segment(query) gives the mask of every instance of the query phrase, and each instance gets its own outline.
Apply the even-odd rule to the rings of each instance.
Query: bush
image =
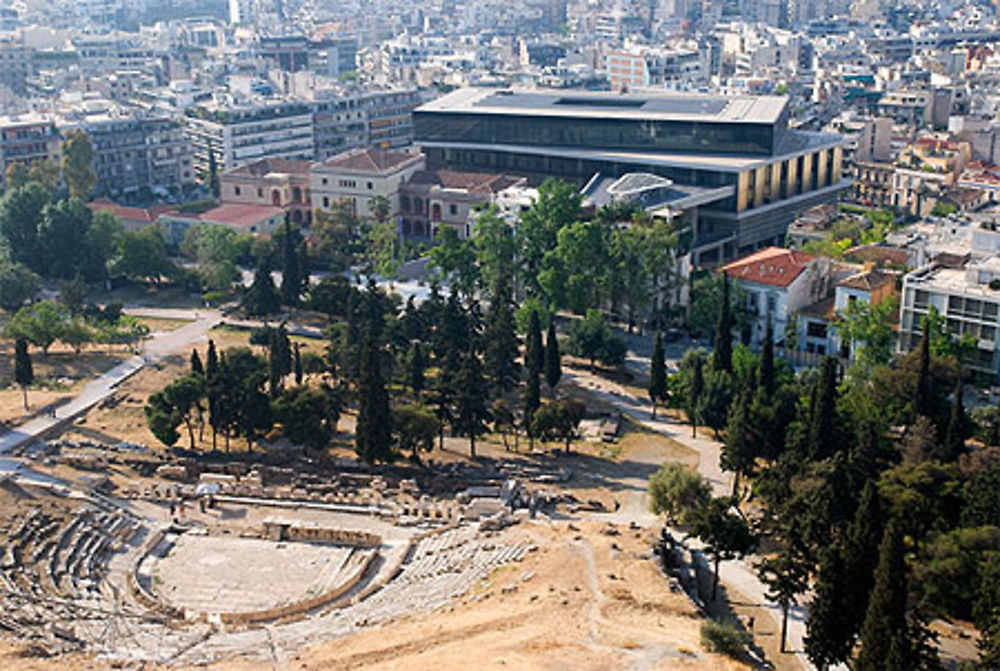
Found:
[[[736,659],[742,658],[745,652],[746,647],[750,642],[750,636],[737,623],[729,621],[707,620],[701,626],[700,634],[701,644],[707,651],[723,654]]]

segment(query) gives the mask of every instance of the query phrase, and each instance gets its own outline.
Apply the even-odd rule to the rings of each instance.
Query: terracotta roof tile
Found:
[[[775,247],[769,247],[732,262],[721,269],[731,277],[741,281],[783,287],[789,286],[806,268],[815,257],[804,252]]]
[[[373,173],[391,170],[415,158],[414,155],[404,152],[381,149],[364,148],[347,151],[330,158],[322,164],[327,167]]]

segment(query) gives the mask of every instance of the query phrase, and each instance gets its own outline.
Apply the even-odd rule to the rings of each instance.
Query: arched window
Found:
[[[432,213],[431,217],[433,221],[440,221],[442,217],[442,212],[440,203],[434,203],[432,206]]]
[[[409,196],[405,195],[401,195],[400,200],[401,208],[403,212],[410,212],[411,202]]]
[[[302,202],[302,189],[297,186],[292,186],[292,200],[297,203]]]
[[[413,211],[420,214],[426,214],[424,207],[423,199],[419,197],[415,197],[413,201]]]
[[[281,206],[281,195],[278,189],[273,190],[271,195],[272,205],[279,207]]]

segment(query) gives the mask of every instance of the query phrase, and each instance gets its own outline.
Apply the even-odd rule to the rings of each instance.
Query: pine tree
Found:
[[[838,363],[832,356],[826,356],[823,361],[820,378],[817,382],[815,401],[811,416],[808,448],[810,460],[816,461],[831,457],[838,447],[836,432],[837,371]]]
[[[652,419],[656,419],[657,402],[665,402],[667,394],[667,381],[663,347],[661,334],[658,330],[654,343],[654,346],[650,362],[649,384],[648,391],[652,406]]]
[[[281,292],[282,302],[288,306],[298,306],[302,285],[300,270],[300,261],[297,251],[297,240],[299,236],[297,231],[293,232],[287,213],[284,224],[282,243],[282,273]]]
[[[555,397],[556,387],[562,376],[561,363],[561,357],[554,319],[550,319],[547,334],[544,351],[545,358],[544,365],[544,371],[546,380],[551,396]]]
[[[964,409],[964,387],[960,374],[955,391],[955,399],[952,404],[951,413],[944,441],[942,460],[946,462],[958,461],[959,456],[965,453],[965,444],[967,419]]]
[[[814,595],[810,608],[805,641],[805,650],[810,660],[820,671],[824,671],[829,667],[849,661],[856,631],[855,617],[850,608],[850,604],[847,597],[852,576],[847,574],[843,559],[843,549],[839,546],[832,546],[825,549],[821,557],[813,591]]]
[[[518,355],[518,346],[513,309],[511,303],[509,281],[503,276],[497,279],[491,298],[489,320],[486,327],[484,360],[486,367],[490,372],[493,396],[500,396],[515,388],[519,374]]]
[[[32,383],[34,379],[33,367],[26,339],[22,338],[17,338],[15,342],[15,380],[22,390],[24,410],[28,410],[28,402],[27,389]]]
[[[281,306],[281,297],[273,282],[270,272],[264,263],[259,263],[255,271],[251,285],[247,288],[242,297],[242,306],[249,316],[261,316],[276,313]]]
[[[730,300],[729,278],[727,273],[723,273],[723,282],[720,308],[713,345],[714,347],[712,362],[713,368],[731,374],[733,370],[732,361],[732,337],[733,321]]]
[[[765,392],[767,398],[771,398],[775,389],[774,350],[773,333],[773,326],[771,320],[769,319],[766,326],[765,338],[762,346],[759,370],[759,385]]]
[[[879,561],[875,576],[874,586],[861,630],[860,644],[861,648],[854,668],[858,671],[885,671],[896,667],[888,666],[894,638],[907,635],[907,579],[902,534],[892,525],[885,531],[879,550]]]
[[[414,342],[411,349],[408,383],[413,392],[418,395],[425,389],[425,374],[426,364],[423,352],[423,348],[420,342]]]
[[[199,375],[204,375],[205,371],[199,354],[197,349],[193,349],[190,358],[190,369],[192,374]]]

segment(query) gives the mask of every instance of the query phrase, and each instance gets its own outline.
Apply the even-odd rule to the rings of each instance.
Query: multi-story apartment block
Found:
[[[93,165],[98,177],[95,190],[98,194],[115,196],[143,191],[165,195],[171,192],[176,193],[185,184],[194,183],[195,175],[190,148],[181,122],[166,116],[148,116],[138,113],[112,111],[101,115],[91,115],[81,118],[67,118],[60,124],[63,131],[79,128],[90,136],[94,152]]]
[[[0,177],[6,187],[6,170],[13,163],[31,164],[37,161],[49,161],[58,164],[61,156],[60,151],[61,136],[55,122],[51,118],[35,115],[0,118],[0,163],[4,173]]]
[[[919,139],[907,146],[901,153],[897,161],[893,177],[892,207],[917,216],[928,215],[948,187],[955,183],[971,156],[971,149],[969,143],[929,137]]]
[[[992,256],[981,260],[971,262],[963,268],[928,265],[904,276],[900,312],[900,330],[899,347],[904,352],[919,346],[924,319],[932,309],[945,318],[948,329],[955,337],[972,336],[977,348],[963,361],[967,366],[994,379],[1000,377],[1000,362],[998,340],[1000,329],[1000,259]]]
[[[366,143],[370,146],[386,149],[409,145],[413,138],[413,111],[420,102],[419,95],[415,89],[401,90],[373,91],[362,95],[361,101],[367,117],[368,137]]]
[[[187,133],[194,147],[196,167],[200,172],[208,168],[208,147],[212,146],[219,167],[228,169],[262,159],[285,158],[322,161],[350,149],[361,147],[395,148],[411,144],[413,133],[412,112],[420,100],[416,90],[387,90],[345,94],[335,91],[317,92],[312,100],[297,102],[272,102],[243,106],[192,107],[186,113]]]
[[[315,138],[313,130],[313,113],[309,104],[302,102],[279,102],[248,106],[218,107],[192,107],[186,111],[185,121],[186,133],[193,149],[195,170],[203,174],[209,169],[209,154],[213,152],[220,171],[267,158],[312,159],[315,149]]]
[[[612,90],[621,91],[648,88],[683,88],[702,81],[705,76],[701,54],[695,49],[655,49],[645,48],[631,51],[617,51],[607,54],[607,73]]]
[[[550,175],[583,185],[596,177],[619,177],[628,173],[650,173],[667,178],[680,187],[699,190],[699,202],[693,224],[693,264],[709,266],[772,244],[783,244],[788,224],[800,213],[819,203],[834,201],[850,183],[842,178],[842,138],[838,135],[799,131],[788,127],[788,100],[780,97],[718,96],[658,92],[618,94],[578,92],[459,89],[414,111],[415,141],[427,155],[428,168],[519,175],[537,183]]]
[[[34,49],[25,45],[23,38],[15,37],[0,39],[0,84],[7,87],[16,94],[23,95],[26,91],[26,81],[33,73],[33,63]]]

